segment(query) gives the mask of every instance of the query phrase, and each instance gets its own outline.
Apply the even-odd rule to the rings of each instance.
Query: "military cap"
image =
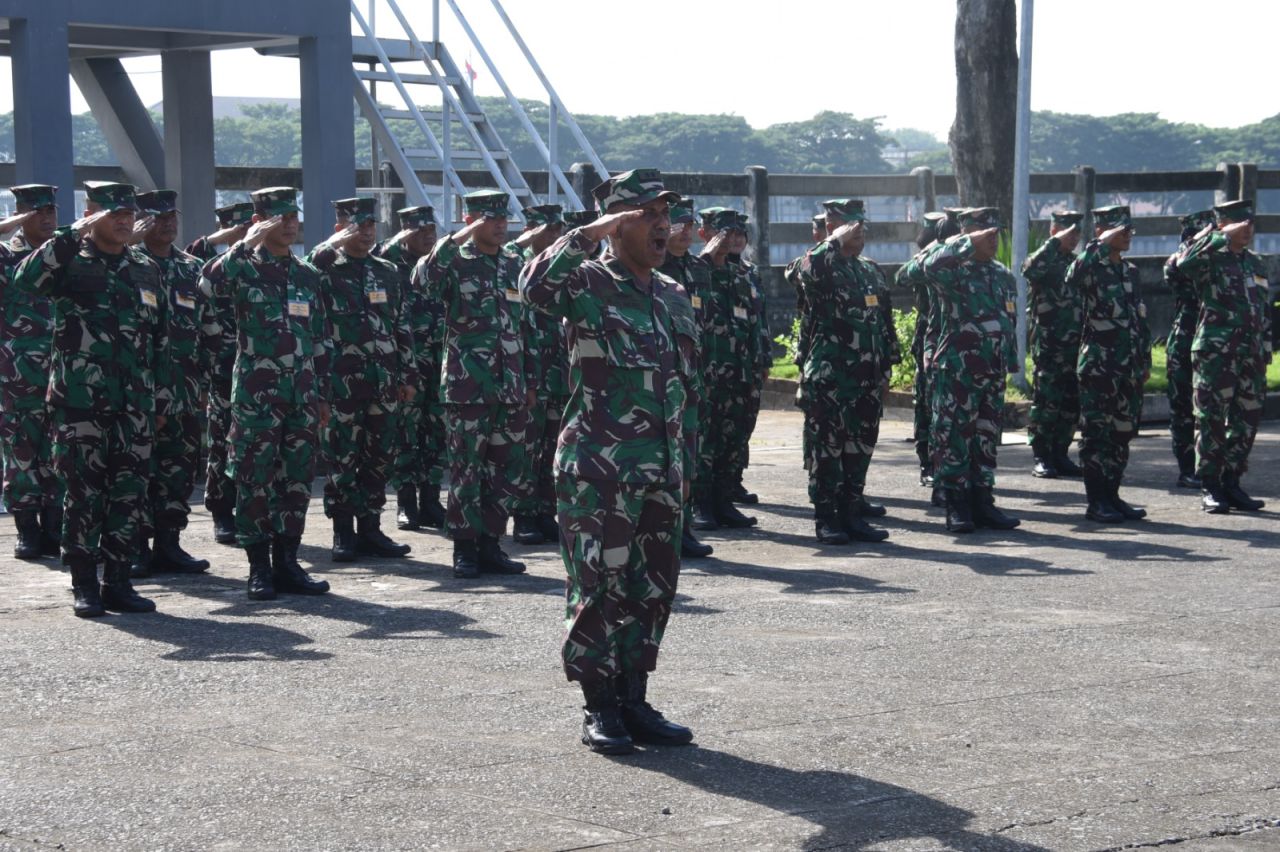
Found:
[[[1254,217],[1254,203],[1249,200],[1237,200],[1214,206],[1213,210],[1218,223],[1225,223],[1251,221]]]
[[[271,217],[298,212],[299,208],[297,202],[297,191],[294,187],[279,186],[261,189],[250,193],[255,213],[267,217]]]
[[[220,227],[225,228],[238,226],[250,223],[254,211],[254,206],[252,202],[239,202],[219,207],[215,211]]]
[[[669,220],[671,224],[682,224],[694,222],[697,217],[694,210],[694,199],[683,197],[672,202],[669,208]]]
[[[947,221],[946,214],[939,211],[925,212],[919,221],[921,232],[917,239],[917,245],[922,248],[938,239],[940,226]]]
[[[825,226],[826,216],[825,212],[812,215],[811,221],[814,226]]]
[[[1131,229],[1133,225],[1130,207],[1126,205],[1113,205],[1092,210],[1095,226],[1107,229],[1123,226]]]
[[[960,210],[957,215],[958,222],[963,227],[974,227],[982,229],[1001,227],[1000,214],[998,208],[992,207],[972,207]]]
[[[1215,217],[1213,209],[1207,209],[1180,216],[1179,221],[1182,229],[1181,234],[1181,240],[1187,240],[1207,226],[1215,224]]]
[[[36,209],[48,206],[56,206],[55,194],[57,190],[56,186],[37,184],[28,184],[10,187],[9,190],[13,195],[17,203]]]
[[[396,211],[401,228],[421,228],[435,225],[434,210],[431,205],[420,205],[402,208]]]
[[[1083,221],[1084,215],[1077,211],[1069,211],[1053,211],[1051,214],[1051,220],[1053,224],[1066,228],[1079,224]]]
[[[593,196],[596,200],[598,210],[602,213],[607,213],[611,207],[617,204],[627,204],[639,206],[654,200],[662,199],[670,202],[680,199],[679,194],[666,189],[660,171],[652,168],[640,168],[618,174],[594,188]]]
[[[496,190],[478,190],[465,194],[464,199],[466,214],[480,215],[486,218],[509,218],[509,194]]]
[[[376,199],[369,197],[356,197],[334,201],[333,205],[338,218],[348,220],[356,225],[372,221],[376,218]]]
[[[155,215],[178,211],[176,204],[176,190],[157,190],[136,194],[137,207],[143,212],[151,215]]]
[[[590,224],[598,218],[598,214],[593,210],[583,210],[565,212],[564,217],[566,224],[569,228],[579,228]]]
[[[522,210],[527,226],[531,227],[563,223],[563,206],[558,204],[545,204],[527,207]]]
[[[738,230],[746,233],[747,217],[743,214],[733,209],[721,208],[709,217],[704,217],[703,224],[706,229],[715,231],[730,230]]]
[[[129,184],[105,181],[88,181],[84,183],[88,201],[98,205],[100,209],[109,211],[122,210],[137,210],[135,187]]]
[[[833,216],[847,222],[866,222],[865,204],[861,199],[849,198],[831,199],[821,203],[827,216]]]
[[[702,226],[708,226],[711,220],[719,213],[727,209],[729,209],[722,206],[713,206],[696,211]]]

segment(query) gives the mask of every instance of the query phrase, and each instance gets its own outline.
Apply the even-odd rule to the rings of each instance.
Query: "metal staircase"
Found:
[[[548,173],[548,191],[544,199],[535,196],[506,145],[470,88],[463,72],[439,38],[440,0],[432,1],[432,41],[421,42],[395,0],[368,0],[369,18],[362,13],[357,0],[351,0],[351,14],[358,31],[353,37],[353,84],[356,103],[370,126],[379,156],[395,172],[401,187],[362,187],[360,191],[380,193],[403,192],[409,204],[432,204],[442,225],[452,223],[458,214],[454,199],[468,191],[458,172],[487,169],[497,189],[510,193],[515,208],[541,203],[562,203],[571,210],[583,207],[557,160],[557,132],[562,121],[602,177],[609,174],[577,124],[565,108],[498,0],[489,0],[547,92],[550,116],[545,140],[512,92],[455,0],[444,0],[479,54],[538,153]],[[374,16],[379,8],[389,9],[403,39],[376,35]],[[416,171],[439,171],[443,177],[439,187],[423,185]],[[426,140],[427,148],[405,143],[405,121]],[[389,84],[395,92],[394,104],[380,102],[378,83]],[[425,108],[420,103],[439,101],[439,107]]]

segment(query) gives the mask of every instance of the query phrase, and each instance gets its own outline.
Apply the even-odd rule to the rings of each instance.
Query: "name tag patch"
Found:
[[[1138,304],[1138,314],[1140,318],[1146,318],[1147,314],[1147,308],[1145,304]]]
[[[1251,286],[1264,287],[1268,285],[1267,279],[1262,276],[1256,275],[1252,277]]]
[[[367,292],[371,304],[382,304],[387,302],[387,292],[384,290],[372,290]]]
[[[158,301],[155,292],[148,290],[140,290],[141,300],[143,304],[154,309],[158,306]]]
[[[697,309],[702,309],[702,299],[698,296],[695,295],[691,297],[692,308]]]
[[[865,307],[878,307],[878,295],[865,295]]]
[[[288,302],[288,314],[292,316],[305,318],[310,316],[310,305],[308,301],[296,301],[292,300]]]
[[[175,297],[175,303],[180,307],[190,310],[194,310],[195,306],[195,298],[189,295],[177,294]]]
[[[521,297],[519,289],[512,289],[508,288],[505,292],[507,300],[511,302],[521,302]]]
[[[736,319],[743,320],[747,319],[748,315],[748,312],[746,308],[738,307],[733,307],[733,314]]]
[[[1011,301],[1005,301],[1006,312],[1013,313],[1015,310],[1016,306],[1015,302]]]

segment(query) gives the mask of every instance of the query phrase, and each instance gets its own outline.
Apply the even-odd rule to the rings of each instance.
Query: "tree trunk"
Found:
[[[957,0],[955,51],[957,82],[957,109],[949,140],[962,206],[998,206],[1006,226],[1011,222],[1018,64],[1016,48],[1016,0]]]

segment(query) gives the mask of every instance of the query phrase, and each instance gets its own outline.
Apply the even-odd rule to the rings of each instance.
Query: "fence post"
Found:
[[[1096,204],[1096,173],[1094,167],[1085,165],[1077,167],[1075,171],[1075,183],[1072,199],[1074,208],[1079,212],[1083,213],[1082,233],[1086,241],[1092,237],[1094,230],[1092,211]]]
[[[600,182],[599,176],[592,164],[588,163],[574,163],[569,170],[569,177],[572,188],[580,200],[585,210],[594,210],[595,206],[592,191]]]
[[[1215,193],[1215,204],[1222,204],[1236,199],[1240,188],[1240,168],[1238,164],[1223,162],[1218,165],[1217,170],[1221,177],[1219,186]]]
[[[748,178],[748,186],[746,200],[746,214],[754,225],[754,233],[751,240],[753,263],[762,268],[770,266],[769,237],[770,218],[768,178],[767,168],[760,166],[749,166],[746,170]]]
[[[936,190],[933,170],[925,165],[912,169],[911,174],[917,178],[917,184],[916,197],[922,200],[922,213],[934,212],[937,208]]]
[[[1237,199],[1253,201],[1256,211],[1258,187],[1258,168],[1256,164],[1242,163],[1237,165],[1239,173]]]

